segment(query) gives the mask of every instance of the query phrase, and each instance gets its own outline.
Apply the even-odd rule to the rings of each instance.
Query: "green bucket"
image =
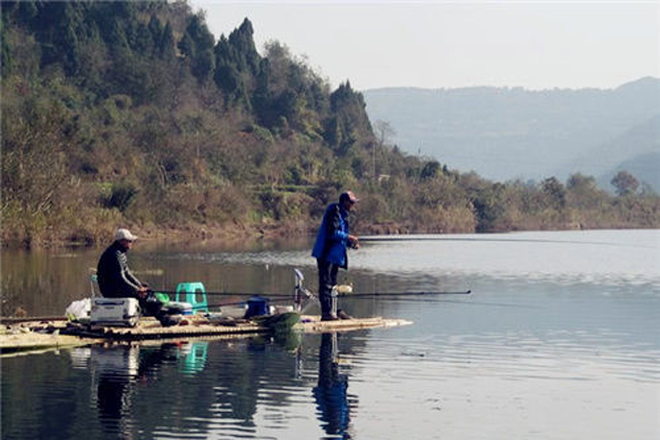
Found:
[[[159,292],[154,292],[154,295],[163,305],[167,305],[170,301],[169,295],[165,293]]]

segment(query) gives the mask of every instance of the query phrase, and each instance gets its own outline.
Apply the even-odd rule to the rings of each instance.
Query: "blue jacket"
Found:
[[[312,254],[313,257],[336,264],[346,270],[348,266],[347,247],[349,231],[348,212],[338,203],[332,203],[327,208],[324,214],[322,223],[317,235]]]

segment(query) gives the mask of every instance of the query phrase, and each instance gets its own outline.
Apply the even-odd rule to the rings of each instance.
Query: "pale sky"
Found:
[[[613,88],[644,76],[660,77],[660,0],[641,2],[573,2],[565,1],[537,2],[513,2],[367,1],[358,2],[336,1],[249,1],[191,0],[193,10],[206,9],[206,22],[217,40],[222,33],[227,35],[248,17],[253,25],[255,42],[261,55],[265,41],[276,40],[288,46],[292,54],[307,58],[307,64],[334,86],[348,79],[357,90],[387,87],[453,88],[475,86],[505,86],[532,89],[571,88]]]

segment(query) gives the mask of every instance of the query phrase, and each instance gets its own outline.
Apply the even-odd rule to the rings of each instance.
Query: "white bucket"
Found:
[[[284,313],[293,312],[295,307],[291,306],[287,306],[277,305],[279,306],[275,306],[271,307],[271,313],[274,314],[280,314]]]

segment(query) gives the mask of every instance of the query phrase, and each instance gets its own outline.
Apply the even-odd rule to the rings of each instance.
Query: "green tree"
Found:
[[[147,24],[143,23],[139,23],[136,34],[135,47],[136,51],[140,54],[144,56],[150,56],[153,52],[154,44],[154,40]]]
[[[158,41],[157,48],[157,52],[159,57],[164,60],[172,60],[175,56],[175,40],[172,27],[169,21],[168,21],[165,26]]]
[[[250,96],[253,91],[256,78],[258,74],[258,69],[262,60],[256,50],[253,38],[253,30],[251,22],[246,18],[239,28],[230,33],[228,38],[222,35],[214,49],[216,69],[214,75],[214,80],[218,87],[225,92],[227,104],[238,105],[251,109],[251,103]]]
[[[371,126],[366,111],[366,105],[363,97],[361,93],[354,91],[351,87],[350,82],[346,81],[346,83],[341,84],[330,96],[330,116],[325,125],[325,132],[324,137],[333,149],[341,156],[345,155],[358,144],[373,137]]]
[[[162,43],[163,33],[164,29],[161,22],[155,15],[151,15],[147,28],[150,34],[150,39],[153,43],[152,54],[155,55],[159,55],[160,47]]]
[[[576,208],[581,209],[594,209],[602,205],[605,199],[605,194],[598,187],[595,178],[591,176],[586,176],[578,173],[570,176],[566,184],[570,204]]]
[[[188,59],[191,66],[192,73],[198,80],[202,82],[211,77],[215,67],[214,46],[214,39],[204,22],[202,15],[198,14],[192,16],[186,28],[185,34],[180,41],[178,46],[181,51]]]
[[[620,171],[612,178],[611,183],[615,188],[616,194],[619,196],[624,196],[632,194],[636,192],[639,186],[639,182],[633,175],[626,171]]]
[[[503,219],[506,211],[505,206],[505,186],[500,183],[496,183],[483,190],[478,192],[472,202],[477,220],[477,232],[486,232],[496,230],[499,224]]]
[[[542,191],[546,198],[548,202],[549,206],[555,209],[564,209],[566,206],[566,190],[564,186],[556,177],[551,177],[546,179],[542,182],[541,187]]]
[[[428,161],[424,166],[421,171],[420,176],[421,180],[427,180],[434,179],[438,174],[441,168],[440,163],[436,161]]]

